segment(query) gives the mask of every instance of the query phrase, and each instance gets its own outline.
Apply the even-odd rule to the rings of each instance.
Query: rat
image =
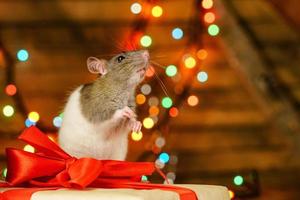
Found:
[[[87,67],[90,72],[94,74],[99,74],[95,81],[80,86],[73,91],[69,97],[63,112],[63,119],[58,138],[61,148],[71,155],[77,158],[85,157],[89,157],[97,159],[116,160],[125,160],[128,147],[128,133],[131,131],[140,132],[142,124],[136,119],[135,108],[135,92],[136,88],[143,80],[149,65],[149,54],[147,50],[137,50],[133,51],[123,52],[115,56],[108,61],[104,59],[99,59],[95,57],[89,57],[87,60]]]

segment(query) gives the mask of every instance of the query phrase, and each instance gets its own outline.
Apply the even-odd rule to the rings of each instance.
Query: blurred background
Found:
[[[300,199],[300,65],[300,28],[299,1],[295,0],[140,0],[134,1],[126,0],[0,0],[0,7],[0,148],[0,166],[3,179],[6,175],[5,156],[5,147],[23,148],[27,151],[35,151],[31,147],[15,139],[25,127],[36,125],[55,141],[57,137],[56,133],[63,118],[62,110],[69,94],[78,85],[93,81],[96,77],[88,73],[86,66],[86,60],[89,55],[107,59],[122,51],[145,48],[150,51],[152,67],[147,72],[145,80],[137,90],[136,101],[138,105],[138,115],[143,124],[142,133],[130,133],[130,145],[128,160],[135,161],[152,161],[166,173],[170,182],[225,185],[229,188],[232,199]],[[154,176],[142,178],[162,183],[162,179]]]

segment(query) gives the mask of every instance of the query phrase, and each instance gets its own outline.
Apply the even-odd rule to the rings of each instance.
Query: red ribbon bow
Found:
[[[33,192],[40,190],[57,189],[61,187],[82,189],[86,187],[113,188],[151,189],[158,189],[177,192],[182,200],[197,200],[196,194],[191,189],[168,185],[145,183],[140,182],[142,175],[151,175],[155,170],[155,165],[151,162],[131,162],[111,160],[98,160],[91,158],[81,158],[79,159],[72,157],[61,149],[57,144],[52,141],[35,126],[31,126],[23,131],[19,138],[34,147],[38,153],[32,153],[21,150],[10,148],[6,148],[7,160],[7,167],[8,171],[6,181],[2,186],[15,186],[38,187],[43,187],[43,189],[24,189],[15,191],[11,190],[1,193],[0,199],[18,199],[17,195],[22,191],[22,196],[24,199],[24,192],[29,193],[29,199]]]

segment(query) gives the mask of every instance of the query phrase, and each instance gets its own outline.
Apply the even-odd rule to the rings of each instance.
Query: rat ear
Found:
[[[89,72],[93,73],[94,74],[99,74],[103,75],[107,73],[106,64],[107,66],[107,61],[103,59],[101,59],[101,60],[95,57],[89,57],[87,60],[87,65]]]

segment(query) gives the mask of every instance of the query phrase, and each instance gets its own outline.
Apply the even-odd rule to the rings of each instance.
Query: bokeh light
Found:
[[[143,125],[146,129],[150,129],[154,126],[154,122],[152,118],[148,117],[143,120]]]
[[[208,54],[206,50],[205,49],[201,49],[199,50],[198,50],[196,54],[199,59],[202,60],[206,59]]]
[[[176,107],[172,107],[169,111],[169,115],[172,117],[177,117],[179,113],[178,109]]]
[[[173,180],[174,181],[176,177],[176,174],[173,172],[168,172],[166,175],[167,178]]]
[[[142,84],[141,91],[144,95],[149,95],[151,93],[151,89],[152,90],[150,85],[148,84],[144,84],[143,86]]]
[[[163,14],[163,10],[162,7],[161,7],[157,5],[158,6],[155,6],[153,7],[151,12],[154,17],[159,17]]]
[[[14,108],[10,105],[6,105],[4,106],[2,112],[3,110],[3,114],[5,117],[9,117],[13,116],[14,112]]]
[[[7,175],[7,168],[4,168],[2,172],[2,175],[5,179]]]
[[[206,12],[208,13],[205,13],[204,17],[204,21],[207,23],[213,23],[215,20],[215,14],[211,12]]]
[[[23,149],[24,151],[34,153],[35,151],[34,147],[30,145],[26,144],[28,145],[25,145]]]
[[[172,31],[172,37],[177,40],[181,39],[183,36],[183,30],[180,28],[174,28]]]
[[[152,38],[148,35],[143,35],[145,36],[141,37],[140,42],[140,44],[144,47],[149,47],[152,43]]]
[[[54,117],[53,121],[53,125],[58,128],[61,127],[62,123],[62,118],[59,116],[55,116],[57,117]]]
[[[159,102],[159,99],[156,97],[153,96],[149,98],[148,103],[149,106],[158,106]]]
[[[136,103],[142,105],[140,104],[144,104],[146,100],[146,97],[142,94],[138,94],[136,97]]]
[[[202,7],[206,9],[209,9],[213,7],[213,0],[203,0],[202,3]]]
[[[197,75],[197,80],[202,83],[206,82],[208,79],[208,74],[204,71],[200,71]]]
[[[177,67],[174,65],[169,65],[165,70],[167,76],[172,77],[176,75],[177,73]]]
[[[148,77],[152,77],[155,73],[155,69],[151,66],[147,69],[145,76]]]
[[[192,95],[188,97],[187,101],[190,106],[196,106],[199,102],[199,100],[197,96],[193,95]]]
[[[19,61],[23,61],[23,62],[28,60],[29,56],[29,54],[27,50],[23,49],[22,49],[18,51],[17,54],[17,58]]]
[[[164,162],[164,164],[168,162],[170,158],[168,154],[164,152],[159,155],[159,159],[163,164]]]
[[[138,14],[142,11],[142,7],[141,4],[137,3],[133,3],[130,8],[131,12],[134,14]]]
[[[165,164],[166,163],[163,163],[160,159],[156,159],[155,164],[156,167],[160,169],[164,168]]]
[[[31,121],[28,119],[26,119],[25,122],[25,126],[28,127],[36,125],[36,123]]]
[[[165,108],[170,108],[172,106],[173,102],[171,98],[169,97],[164,97],[162,100],[162,106]]]
[[[244,180],[242,176],[238,175],[236,176],[235,176],[233,180],[234,184],[239,186],[243,184]]]
[[[218,26],[215,24],[211,24],[210,26],[209,24],[208,31],[209,35],[214,36],[218,35],[220,30]]]
[[[155,141],[155,145],[160,148],[162,148],[165,144],[166,142],[164,137],[158,137]]]
[[[38,121],[40,117],[38,113],[34,111],[30,112],[28,115],[28,119],[32,122],[37,122]]]
[[[184,59],[184,63],[187,69],[188,67],[190,69],[195,67],[196,65],[196,60],[191,56],[189,56]]]
[[[143,135],[144,134],[140,131],[141,132],[134,132],[134,130],[131,134],[131,137],[133,141],[140,141],[142,139]]]
[[[141,177],[141,181],[143,182],[147,182],[148,181],[148,177],[144,175]]]
[[[231,200],[232,199],[235,197],[235,193],[231,190],[227,191],[229,192],[229,196]]]
[[[16,86],[14,84],[10,84],[5,87],[5,92],[7,95],[12,96],[16,94],[17,90]]]
[[[159,108],[156,106],[150,106],[149,111],[149,115],[152,116],[157,116],[159,113]]]

